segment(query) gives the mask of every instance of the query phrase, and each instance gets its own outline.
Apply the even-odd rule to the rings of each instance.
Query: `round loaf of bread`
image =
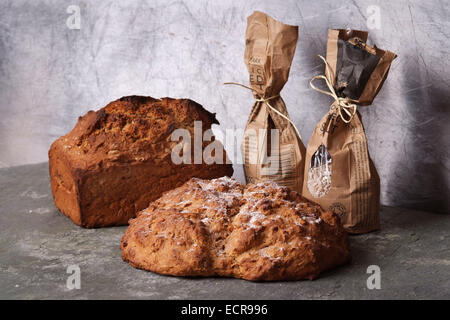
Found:
[[[129,226],[122,239],[121,246],[123,260],[135,267],[167,275],[182,276],[220,276],[240,278],[257,281],[312,279],[316,277],[323,271],[349,262],[350,257],[347,234],[344,230],[337,215],[329,211],[322,210],[320,206],[309,201],[295,192],[271,182],[244,185],[233,179],[224,177],[211,180],[204,180],[193,178],[180,187],[167,192],[146,209],[140,212],[136,218],[129,221]]]

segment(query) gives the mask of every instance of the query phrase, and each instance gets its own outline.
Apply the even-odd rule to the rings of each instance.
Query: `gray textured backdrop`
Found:
[[[374,5],[380,8],[380,28],[370,30],[369,40],[383,48],[396,52],[399,56],[394,62],[388,79],[372,106],[360,108],[367,133],[370,151],[381,176],[383,204],[417,208],[449,213],[449,110],[449,1],[444,1],[239,1],[125,1],[52,1],[0,1],[0,167],[47,161],[47,149],[52,141],[72,128],[78,117],[90,109],[100,107],[121,96],[133,94],[192,98],[217,114],[223,128],[244,128],[253,98],[245,89],[220,86],[223,81],[248,82],[248,75],[243,59],[246,18],[255,9],[261,10],[286,23],[299,25],[299,40],[289,80],[282,92],[292,119],[298,127],[306,145],[315,125],[327,110],[331,100],[309,89],[309,79],[324,70],[316,55],[325,53],[328,28],[351,28],[368,29],[367,20],[371,15],[369,6]],[[69,29],[66,23],[68,17],[67,8],[71,4],[80,6],[81,22],[79,30]],[[237,169],[236,175],[242,179],[242,171]]]

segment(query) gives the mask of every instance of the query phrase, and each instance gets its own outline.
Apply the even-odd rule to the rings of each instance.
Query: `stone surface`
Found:
[[[75,225],[54,207],[50,191],[47,163],[0,169],[0,298],[5,299],[89,299],[117,299],[249,299],[382,299],[450,298],[450,216],[383,206],[382,213],[382,231],[359,236],[350,236],[351,251],[354,260],[348,265],[323,274],[317,280],[267,283],[254,283],[243,280],[210,278],[198,279],[163,276],[133,268],[121,260],[120,241],[126,227],[120,227],[86,230]],[[81,289],[68,290],[66,286],[68,265],[79,265],[81,272]],[[368,290],[366,284],[368,276],[367,269],[369,265],[378,265],[381,269],[381,290]]]
[[[332,101],[328,96],[316,92],[309,87],[311,77],[324,72],[324,66],[316,55],[325,54],[328,28],[352,28],[369,30],[369,42],[398,54],[386,82],[372,106],[360,108],[369,141],[369,150],[381,176],[382,204],[445,212],[449,212],[450,175],[449,102],[450,96],[448,71],[450,67],[450,7],[447,0],[422,1],[418,0],[379,1],[369,0],[348,1],[344,0],[299,1],[247,0],[214,1],[200,0],[135,0],[123,2],[108,0],[67,2],[52,0],[2,0],[0,6],[0,167],[47,161],[47,152],[53,140],[70,131],[79,116],[122,96],[137,94],[158,97],[186,97],[198,102],[216,114],[222,129],[244,128],[253,100],[251,93],[243,88],[222,86],[223,81],[232,81],[248,84],[249,78],[244,61],[246,18],[255,10],[260,10],[285,23],[299,25],[299,38],[288,82],[281,93],[291,117],[307,143],[315,126],[327,111]],[[80,16],[79,29],[69,29],[75,13],[73,5],[78,5]],[[236,170],[235,177],[242,180],[242,170]]]

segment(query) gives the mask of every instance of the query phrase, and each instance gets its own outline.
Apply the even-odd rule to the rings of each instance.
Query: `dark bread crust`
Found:
[[[167,190],[179,186],[192,177],[211,178],[233,174],[232,164],[226,164],[226,156],[224,151],[224,164],[174,164],[171,159],[171,149],[178,143],[170,140],[171,134],[175,129],[182,128],[189,130],[193,139],[194,121],[201,121],[203,132],[211,128],[212,123],[218,124],[214,115],[192,100],[165,98],[161,99],[139,96],[129,96],[114,101],[98,111],[90,111],[79,119],[72,131],[54,142],[49,151],[49,165],[52,191],[57,208],[78,225],[89,228],[128,224],[128,220]]]
[[[192,179],[179,188],[167,192],[132,220],[122,239],[121,246],[123,260],[128,262],[134,267],[168,275],[183,276],[220,276],[240,278],[255,281],[266,281],[312,279],[317,277],[322,271],[350,262],[347,234],[343,228],[338,216],[330,211],[325,211],[318,205],[310,201],[293,191],[269,181],[245,186],[233,179],[224,177],[211,180]]]

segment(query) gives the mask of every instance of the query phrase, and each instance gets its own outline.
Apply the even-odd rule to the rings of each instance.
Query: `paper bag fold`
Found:
[[[244,56],[245,61],[250,77],[250,85],[254,92],[255,99],[269,99],[265,101],[254,101],[246,126],[244,140],[241,146],[244,159],[244,170],[247,183],[255,183],[265,180],[274,180],[281,185],[287,186],[301,193],[302,188],[305,148],[291,123],[269,107],[268,104],[289,119],[289,117],[285,103],[279,94],[287,81],[298,38],[298,27],[284,24],[261,12],[255,11],[248,19],[246,34],[246,46]]]
[[[304,196],[320,204],[324,209],[328,209],[336,213],[340,216],[346,230],[351,233],[363,233],[372,231],[380,228],[379,214],[380,204],[380,179],[368,150],[367,140],[360,113],[356,112],[349,123],[345,123],[338,114],[338,102],[334,101],[329,112],[323,117],[315,128],[307,146],[303,190]],[[394,53],[376,48],[372,48],[366,45],[367,32],[356,30],[329,30],[328,37],[326,60],[332,72],[325,74],[339,97],[352,99],[357,105],[370,105],[386,79],[391,63],[396,56]],[[326,158],[317,156],[318,149],[323,154],[329,154]]]

